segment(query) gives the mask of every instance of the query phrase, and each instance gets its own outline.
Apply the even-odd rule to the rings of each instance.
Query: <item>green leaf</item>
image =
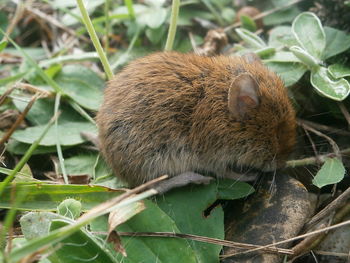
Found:
[[[100,241],[99,243],[94,236],[82,228],[81,229],[73,233],[64,239],[59,242],[60,246],[58,246],[59,249],[54,252],[61,261],[63,263],[95,262],[108,263],[119,263],[112,255],[109,251],[104,248]],[[70,222],[66,220],[52,220],[50,227],[50,231],[53,231],[68,225],[70,225]]]
[[[12,204],[11,191],[15,190],[18,195],[26,192],[27,195],[24,201],[19,205],[18,210],[24,210],[49,211],[56,211],[58,204],[69,197],[81,201],[82,205],[82,210],[86,211],[99,204],[121,194],[121,191],[118,191],[101,186],[87,185],[55,185],[40,183],[19,183],[15,184],[12,184],[6,188],[0,200],[0,208],[10,208]]]
[[[274,47],[282,47],[286,46],[288,47],[296,45],[298,45],[298,43],[292,32],[292,31],[291,27],[287,26],[280,26],[273,28],[270,32],[268,44],[268,45]]]
[[[223,211],[219,205],[211,210],[209,215],[205,215],[205,211],[217,200],[218,196],[217,184],[214,182],[208,185],[194,186],[190,185],[182,188],[173,190],[167,193],[162,197],[157,198],[157,203],[161,209],[169,215],[175,222],[181,233],[193,234],[222,239],[224,238]],[[209,262],[207,263],[219,262],[219,256],[222,246],[194,241],[188,241],[193,249],[196,251],[197,262]]]
[[[321,66],[318,70],[311,72],[310,81],[314,88],[322,95],[329,98],[337,101],[341,101],[343,100],[349,95],[350,91],[350,84],[343,78],[337,80],[332,78],[328,73],[327,69]]]
[[[86,53],[78,54],[73,54],[62,56],[60,56],[44,60],[40,61],[39,66],[42,67],[47,67],[52,65],[53,64],[58,64],[70,62],[74,62],[91,61],[98,61],[99,59],[98,54],[95,52],[84,52]]]
[[[124,257],[119,254],[117,258],[120,262],[130,263],[147,262],[178,262],[195,263],[196,261],[194,252],[189,244],[187,240],[170,238],[144,237],[138,237],[133,236],[129,237],[122,237],[122,243],[125,247],[128,256]],[[170,232],[181,233],[173,220],[156,205],[151,202],[146,200],[145,203],[147,208],[143,211],[133,217],[125,223],[117,227],[117,231],[134,232]]]
[[[84,155],[79,155],[75,156],[65,159],[64,163],[68,175],[82,175],[86,174],[92,176],[93,176],[94,172],[94,165],[96,162],[97,158],[97,154],[82,154]]]
[[[255,34],[247,30],[242,28],[238,28],[237,30],[236,28],[236,33],[249,45],[254,48],[262,48],[266,47],[266,45],[262,39]]]
[[[308,53],[307,51],[302,48],[298,46],[292,46],[290,49],[291,52],[303,63],[309,68],[311,69],[315,69],[319,67],[319,63],[316,58],[315,58]]]
[[[146,31],[146,35],[148,39],[153,43],[151,44],[157,44],[161,41],[164,36],[166,32],[166,28],[163,26],[158,27],[160,28],[147,28]]]
[[[284,62],[289,63],[287,62],[296,63],[300,63],[300,61],[292,52],[284,51],[278,51],[272,56],[265,59],[264,60],[265,64],[267,62]]]
[[[51,221],[54,219],[62,219],[63,217],[55,213],[49,212],[29,212],[21,217],[19,221],[21,226],[21,230],[24,236],[27,240],[30,240],[47,235],[49,232]]]
[[[104,87],[104,81],[93,71],[83,66],[79,65],[68,65],[63,67],[61,72],[56,76],[55,80],[65,93],[67,94],[82,106],[88,109],[97,111],[102,101],[102,91]]]
[[[31,145],[31,144],[22,143],[15,140],[10,140],[10,141],[7,145],[6,150],[11,153],[14,154],[19,155],[23,155],[28,150]],[[33,155],[43,154],[56,152],[57,150],[56,146],[38,146],[32,154]],[[62,149],[66,149],[69,147],[62,147]]]
[[[294,35],[301,47],[305,49],[309,54],[318,59],[322,58],[323,51],[325,50],[326,42],[326,36],[320,21],[316,15],[310,12],[304,12],[297,16],[293,22],[292,27],[292,31]]]
[[[26,120],[27,119],[34,125],[45,125],[50,119],[54,114],[54,99],[44,98],[46,99],[39,99],[35,102],[30,110],[26,116]],[[82,122],[86,120],[80,115],[70,106],[65,103],[60,104],[61,115],[59,116],[58,123],[75,122]],[[23,100],[13,99],[14,104],[19,111],[23,112],[28,103],[29,102]]]
[[[350,75],[350,68],[340,64],[334,64],[328,67],[328,72],[336,79],[342,78],[345,77],[349,77]]]
[[[6,47],[8,43],[7,41],[1,41],[0,44],[0,52],[2,52]]]
[[[144,0],[145,3],[152,6],[156,6],[159,7],[164,5],[165,1],[166,0]]]
[[[267,62],[266,65],[269,68],[273,71],[278,75],[279,75],[284,82],[286,86],[290,86],[296,83],[304,74],[307,70],[307,69],[303,64],[299,63],[295,63],[275,62]]]
[[[236,13],[234,9],[227,7],[226,7],[222,9],[221,14],[222,18],[227,22],[231,24],[232,23],[235,21]]]
[[[214,20],[215,18],[212,13],[203,10],[199,10],[197,7],[193,7],[193,5],[187,5],[181,7],[181,11],[179,13],[178,22],[178,26],[189,26],[193,25],[193,19],[194,17],[203,19],[204,20]],[[225,19],[225,17],[223,14],[223,18]]]
[[[93,133],[97,133],[96,126],[89,122],[69,122],[58,124],[58,130],[60,135],[59,139],[59,143],[63,146],[70,146],[80,144],[85,141],[80,134],[83,131],[88,131]],[[36,126],[27,128],[23,130],[17,130],[12,136],[12,138],[18,141],[23,143],[32,144],[41,134],[45,127],[44,125]],[[51,146],[56,145],[56,141],[57,139],[56,134],[55,127],[51,127],[43,139],[40,143],[40,145],[47,146]]]
[[[263,58],[272,56],[274,53],[275,55],[276,49],[272,47],[263,47],[265,48],[257,49],[256,48],[255,52],[259,57],[263,59]]]
[[[254,20],[250,17],[245,15],[241,15],[240,17],[240,21],[242,26],[242,28],[249,30],[249,31],[254,32],[257,30],[257,26]]]
[[[326,59],[336,55],[342,53],[350,48],[350,35],[345,33],[346,32],[342,31],[329,27],[325,27],[324,30],[325,30],[326,38],[326,47],[324,51],[323,59]]]
[[[157,6],[153,6],[145,8],[143,12],[136,16],[136,20],[139,25],[146,25],[151,28],[158,28],[162,25],[163,25],[167,17],[167,11],[165,8]]]
[[[275,25],[280,25],[284,23],[290,23],[300,12],[300,11],[296,6],[292,6],[292,7],[274,12],[271,14],[264,17],[263,20],[264,25],[268,26]],[[286,4],[289,2],[285,3]]]
[[[218,190],[218,198],[221,199],[231,200],[238,199],[245,197],[251,194],[255,191],[253,187],[250,185],[244,182],[237,181],[229,179],[218,179],[218,186],[217,184]]]
[[[332,184],[334,184],[340,182],[344,177],[345,173],[345,169],[342,162],[337,158],[328,158],[322,166],[312,181],[314,185],[320,188],[327,185]]]
[[[107,165],[103,160],[103,158],[98,156],[98,154],[94,153],[87,154],[82,154],[67,158],[64,162],[67,174],[72,175],[88,175],[95,180],[107,177],[117,178],[113,175],[112,175]]]

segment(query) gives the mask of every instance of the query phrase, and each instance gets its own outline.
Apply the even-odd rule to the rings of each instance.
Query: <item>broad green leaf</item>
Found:
[[[299,44],[311,55],[317,59],[321,59],[326,46],[326,36],[320,21],[316,15],[310,12],[304,12],[297,16],[293,22],[292,27],[292,31]]]
[[[336,79],[342,78],[345,77],[349,77],[350,75],[350,67],[347,67],[343,65],[339,64],[334,64],[328,67],[328,72]]]
[[[62,216],[55,213],[49,212],[29,212],[22,216],[19,221],[21,226],[21,230],[24,236],[27,240],[30,240],[47,235],[49,232],[51,221],[54,219],[63,219],[63,217]]]
[[[19,155],[23,155],[28,150],[31,145],[31,144],[22,143],[15,140],[10,140],[6,147],[6,150],[11,153],[14,154]],[[56,146],[38,146],[32,154],[33,155],[43,154],[56,152],[57,150]],[[69,148],[68,146],[66,147],[62,147],[63,150]]]
[[[307,69],[303,64],[299,63],[295,63],[275,62],[267,62],[266,65],[280,77],[284,82],[286,86],[290,86],[296,83],[304,74],[307,70]]]
[[[236,28],[236,33],[249,45],[254,48],[262,48],[266,47],[266,45],[262,39],[255,34],[247,30],[242,28],[238,28],[237,30]]]
[[[337,158],[328,158],[322,166],[321,168],[316,175],[313,180],[313,184],[320,188],[327,185],[332,184],[334,184],[340,182],[344,177],[345,173],[345,169],[342,162]]]
[[[0,44],[0,52],[2,52],[6,47],[8,43],[7,41],[1,41]]]
[[[102,101],[102,91],[104,87],[104,82],[96,73],[89,69],[80,65],[68,65],[63,67],[61,72],[56,76],[55,80],[65,93],[67,94],[82,106],[88,109],[97,111]]]
[[[274,47],[288,47],[296,45],[298,45],[298,43],[294,36],[292,32],[291,27],[287,26],[280,26],[273,28],[270,32],[268,44],[268,45]]]
[[[193,18],[195,17],[200,18],[204,20],[214,20],[215,18],[212,13],[202,10],[200,10],[192,5],[181,6],[181,10],[179,13],[178,22],[178,26],[189,26],[193,25]],[[225,19],[224,15],[223,18]]]
[[[124,199],[123,202],[117,202],[118,198],[104,202],[96,207],[93,211],[89,211],[84,217],[80,217],[78,221],[74,221],[74,223],[70,224],[71,221],[67,222],[68,224],[55,230],[52,230],[48,235],[28,241],[24,246],[12,250],[9,254],[9,263],[13,263],[17,262],[23,258],[36,252],[43,248],[45,248],[49,245],[55,244],[70,236],[74,233],[82,229],[85,225],[89,223],[93,220],[101,216],[118,209],[122,209],[129,204],[133,203],[154,195],[154,191],[147,191],[140,194],[135,195],[131,197]]]
[[[217,181],[218,193],[218,198],[221,199],[231,200],[238,199],[245,197],[251,194],[255,191],[253,187],[250,185],[244,182],[237,181],[229,179],[218,179]]]
[[[242,26],[242,28],[249,30],[249,31],[254,32],[257,30],[257,26],[254,20],[250,17],[245,15],[241,15],[240,17],[240,21]]]
[[[271,14],[264,17],[263,20],[264,25],[268,26],[275,25],[280,25],[284,23],[288,23],[292,22],[295,17],[300,13],[300,11],[296,6],[292,6],[292,7],[274,12]]]
[[[72,198],[69,198],[64,200],[58,205],[57,210],[57,212],[58,214],[63,216],[74,220],[75,219],[79,217],[82,211],[81,210],[81,206],[82,208],[81,202],[77,200]]]
[[[151,28],[159,28],[165,21],[167,17],[167,10],[164,8],[156,6],[151,6],[153,7],[149,7],[145,8],[143,12],[136,16],[136,20],[139,25],[146,25]]]
[[[0,199],[0,208],[10,208],[12,204],[11,191],[15,188],[18,195],[25,193],[27,194],[25,200],[19,205],[18,210],[24,210],[49,211],[56,211],[58,204],[69,197],[81,201],[82,205],[82,210],[86,211],[99,204],[121,194],[123,192],[100,186],[86,185],[58,185],[39,183],[18,183],[16,184],[12,184],[8,187],[6,187],[3,195]]]
[[[164,5],[165,1],[166,0],[144,0],[145,3],[152,6],[160,7]]]
[[[26,120],[27,119],[34,125],[44,125],[51,119],[54,114],[54,99],[45,98],[36,100],[32,107],[26,116]],[[77,122],[82,122],[86,120],[72,108],[72,107],[65,103],[60,104],[61,115],[59,116],[58,123]],[[23,100],[13,99],[13,102],[18,110],[22,112],[25,108],[29,102]]]
[[[345,33],[344,31],[339,30],[329,27],[325,27],[324,30],[325,30],[326,38],[326,47],[324,51],[323,59],[326,59],[341,53],[349,49],[350,47],[350,35]]]
[[[99,59],[98,54],[95,52],[84,52],[86,53],[78,54],[73,54],[61,56],[56,57],[40,61],[39,66],[42,67],[47,67],[52,65],[53,64],[58,64],[70,62],[92,61],[98,61]]]
[[[277,51],[273,56],[269,57],[268,58],[263,61],[265,62],[275,62],[298,63],[302,62],[291,52],[285,51]]]
[[[160,28],[147,28],[146,31],[146,35],[148,39],[153,43],[151,44],[158,44],[163,38],[166,32],[166,28],[162,26],[158,27]]]
[[[118,263],[118,261],[112,256],[111,252],[106,249],[101,242],[97,241],[95,237],[90,233],[82,228],[81,229],[73,233],[64,239],[60,241],[58,245],[58,249],[54,252],[62,263],[96,262],[107,263]],[[70,222],[66,220],[52,220],[50,227],[50,231],[56,230],[70,224]]]
[[[96,184],[98,183],[100,186],[100,182],[107,180],[115,179],[116,184],[118,180],[111,172],[107,165],[104,161],[102,157],[95,153],[90,153],[88,154],[84,154],[78,155],[65,159],[64,162],[67,174],[71,176],[78,175],[88,175],[94,180],[93,183]]]
[[[21,72],[10,75],[12,76],[5,77],[0,79],[0,86],[3,86],[7,84],[15,81],[20,79],[25,76],[25,75],[29,73],[29,71],[24,71],[26,72]]]
[[[163,196],[157,198],[157,203],[161,209],[169,215],[174,221],[181,232],[184,233],[216,238],[223,239],[224,237],[223,212],[220,206],[213,208],[208,215],[205,215],[205,211],[217,200],[218,196],[217,183],[214,182],[208,185],[195,186],[191,185],[178,189],[173,190],[167,193]],[[219,262],[219,254],[221,250],[221,246],[217,245],[194,241],[189,240],[190,245],[196,252],[197,262],[209,262],[207,263]]]
[[[68,122],[66,123],[62,123],[58,125],[58,129],[60,136],[59,141],[62,146],[70,146],[80,144],[85,141],[80,134],[83,131],[88,131],[93,133],[97,133],[96,126],[89,122]],[[40,135],[46,126],[41,125],[27,128],[23,130],[17,130],[12,136],[12,138],[20,142],[30,144],[37,140]],[[40,145],[47,146],[51,146],[56,145],[56,141],[57,139],[55,127],[51,127],[44,138],[40,143]]]
[[[86,154],[82,155],[79,155],[75,156],[65,159],[64,164],[68,175],[82,175],[86,174],[92,176],[94,175],[94,165],[96,162],[97,158],[97,154]]]
[[[19,175],[24,178],[29,178],[33,176],[29,173],[26,172],[28,171],[21,172],[23,171],[21,171],[17,173],[17,177]],[[11,173],[13,170],[1,167],[0,168],[0,173],[3,174],[7,175],[11,174]]]
[[[17,173],[15,178],[12,182],[16,183],[27,182],[35,182],[40,181],[35,179],[34,180],[32,172],[29,165],[27,164],[25,164],[22,169],[21,169],[19,173]]]
[[[310,81],[313,86],[318,92],[324,96],[337,101],[341,101],[343,100],[349,95],[350,91],[350,84],[344,78],[338,79],[337,80],[332,78],[328,73],[327,69],[323,67],[320,67],[319,69],[313,72],[311,72]]]
[[[188,241],[184,239],[149,237],[141,237],[131,236],[129,237],[122,237],[122,244],[126,250],[128,256],[124,258],[121,254],[117,254],[117,259],[120,262],[130,263],[147,262],[182,262],[195,263],[196,261],[194,252],[189,245]],[[173,220],[156,205],[150,201],[145,200],[146,209],[123,224],[117,227],[117,231],[128,232],[170,232],[181,233]],[[107,231],[107,221],[106,217],[101,217],[91,223],[91,229],[94,231]]]
[[[72,26],[76,24],[81,23],[81,13],[78,7],[77,6],[76,2],[74,2],[73,8],[69,9],[69,11],[60,18],[60,21],[67,26]],[[90,1],[89,4],[86,5],[86,8],[89,14],[93,14],[91,13],[96,10],[96,8],[105,2],[104,0],[93,0],[95,1]],[[64,1],[55,1],[56,3],[60,2],[61,3],[56,6],[62,6],[67,0]],[[71,4],[72,2],[69,0],[68,0]]]
[[[269,57],[275,54],[276,50],[275,48],[271,47],[263,47],[265,48],[257,49],[256,48],[255,53],[261,58]]]
[[[44,49],[40,47],[40,48],[21,47],[21,49],[25,52],[32,58],[35,60],[38,60],[46,58],[46,54]],[[15,48],[9,47],[7,48],[6,49],[6,53],[9,53],[16,56],[23,57],[23,53]]]
[[[318,68],[319,67],[319,63],[316,58],[315,58],[302,48],[298,46],[292,46],[291,48],[290,46],[290,51],[303,63],[309,68],[312,69]]]
[[[235,21],[236,13],[234,9],[233,8],[225,7],[221,10],[221,15],[223,19],[227,22],[231,24],[231,23]]]

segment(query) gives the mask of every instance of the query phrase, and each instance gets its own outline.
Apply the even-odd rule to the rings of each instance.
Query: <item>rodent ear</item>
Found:
[[[235,118],[239,119],[243,119],[246,114],[252,109],[256,108],[260,104],[259,94],[259,90],[258,85],[254,78],[250,74],[244,73],[235,78],[229,90],[228,95],[228,108]]]
[[[260,57],[256,54],[252,52],[248,52],[250,53],[247,53],[243,55],[242,56],[242,57],[247,63],[258,62],[262,64]]]

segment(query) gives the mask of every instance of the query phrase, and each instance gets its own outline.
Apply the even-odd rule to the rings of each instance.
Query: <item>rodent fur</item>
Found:
[[[243,58],[222,56],[209,57],[171,52],[161,52],[134,60],[128,65],[109,82],[105,90],[104,101],[97,115],[97,120],[101,152],[116,175],[133,187],[165,174],[174,176],[187,171],[208,172],[223,177],[230,172],[230,167],[252,167],[265,171],[273,170],[282,165],[295,143],[295,113],[287,95],[287,90],[278,76],[270,71],[258,61],[248,61]],[[239,100],[234,106],[230,105],[229,93],[236,91],[235,85],[242,86],[238,80],[242,74],[252,79],[257,86],[257,99],[255,107],[250,107],[251,100]],[[237,113],[231,108],[237,107],[244,112]]]

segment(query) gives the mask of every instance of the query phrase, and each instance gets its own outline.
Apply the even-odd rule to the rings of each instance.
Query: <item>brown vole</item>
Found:
[[[270,172],[283,164],[295,141],[295,114],[287,95],[287,91],[279,77],[271,72],[258,61],[236,57],[205,57],[192,54],[182,54],[174,52],[153,54],[133,61],[110,81],[105,90],[104,101],[97,116],[101,152],[117,176],[134,186],[165,174],[172,176],[188,171],[206,172],[213,173],[220,177],[226,176],[232,168],[253,168]]]

